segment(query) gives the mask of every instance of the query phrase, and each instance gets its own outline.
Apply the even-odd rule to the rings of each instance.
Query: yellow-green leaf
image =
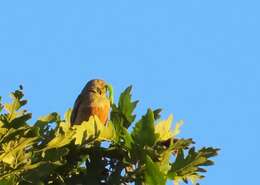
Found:
[[[16,157],[17,157],[18,153],[24,153],[24,149],[29,146],[30,146],[35,143],[35,141],[39,138],[37,137],[34,137],[30,138],[21,138],[18,140],[11,140],[10,142],[6,143],[1,146],[4,152],[1,156],[0,154],[0,161],[2,161],[10,165],[15,165],[14,163],[20,161],[15,161]]]
[[[60,124],[60,128],[57,131],[54,138],[47,144],[47,148],[45,149],[58,148],[62,147],[70,143],[73,139],[73,137],[75,133],[75,131],[71,129],[69,124],[65,122],[61,122]]]
[[[99,136],[98,139],[101,140],[111,141],[111,140],[115,139],[116,135],[114,126],[112,122],[108,122],[108,124],[102,128]]]
[[[89,120],[88,122],[85,121],[83,122],[79,125],[74,125],[73,127],[75,130],[75,135],[73,136],[75,139],[75,144],[80,145],[82,144],[83,140],[85,137],[87,133],[87,128],[90,123],[89,124]]]
[[[157,124],[155,126],[155,133],[159,135],[159,140],[162,141],[167,140],[173,137],[173,132],[171,130],[171,124],[173,120],[173,115],[171,115],[165,120],[161,121]]]
[[[181,119],[181,121],[177,122],[174,129],[172,133],[174,138],[176,136],[180,133],[180,128],[183,124],[184,123]]]

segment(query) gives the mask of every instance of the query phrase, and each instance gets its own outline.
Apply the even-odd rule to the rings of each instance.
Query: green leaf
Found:
[[[19,117],[25,114],[25,111],[17,111],[28,102],[26,101],[28,100],[22,100],[22,99],[24,95],[22,91],[20,90],[16,90],[16,91],[10,94],[12,101],[13,102],[4,104],[4,107],[8,114],[7,113],[7,118],[10,122],[11,121],[15,118]]]
[[[130,125],[134,120],[136,116],[132,114],[134,113],[133,112],[138,102],[139,101],[132,101],[131,98],[131,91],[132,87],[130,86],[127,88],[126,88],[124,92],[120,95],[119,99],[118,108],[116,105],[112,105],[111,119],[113,123],[118,122],[122,122],[124,127],[128,128]]]
[[[14,184],[18,185],[41,184],[57,185],[72,184],[89,184],[93,185],[106,184],[131,184],[142,185],[165,184],[167,179],[173,179],[175,184],[190,181],[194,184],[200,179],[205,177],[201,174],[206,172],[205,166],[213,165],[213,162],[209,159],[217,154],[218,149],[210,148],[203,148],[197,151],[189,146],[195,143],[190,139],[180,139],[176,137],[180,130],[181,122],[176,124],[175,129],[171,131],[172,116],[165,120],[159,121],[161,109],[152,110],[148,109],[147,113],[135,124],[130,135],[128,129],[135,119],[134,110],[138,101],[132,101],[130,85],[120,96],[118,105],[113,104],[109,122],[104,126],[96,116],[89,117],[89,120],[78,125],[70,125],[71,108],[66,112],[63,120],[61,120],[59,115],[55,112],[39,118],[33,126],[28,125],[27,122],[31,118],[31,114],[20,108],[27,102],[23,99],[23,94],[22,89],[16,91],[11,94],[12,102],[4,105],[5,112],[0,114],[0,184]],[[0,112],[2,107],[0,103]]]
[[[12,119],[11,123],[9,124],[11,124],[13,128],[17,128],[28,125],[26,124],[26,120],[27,122],[30,118],[31,120],[32,114],[30,113],[24,113],[24,114],[18,117]]]
[[[160,109],[157,109],[153,111],[154,117],[155,120],[160,119],[161,115],[160,114],[162,110],[163,109],[158,108]]]
[[[171,149],[172,151],[176,151],[176,152],[180,150],[184,150],[188,149],[191,144],[195,144],[195,143],[191,138],[187,139],[183,139],[184,138],[180,139],[174,139],[173,141],[173,145],[172,143]]]
[[[134,142],[132,136],[129,134],[127,129],[121,124],[115,124],[113,123],[116,135],[114,141],[114,142],[127,149],[130,150],[132,149],[132,146]]]
[[[68,154],[69,150],[68,148],[57,148],[59,149],[54,148],[52,149],[51,149],[47,151],[46,152],[44,158],[45,160],[54,162],[57,161],[61,161],[63,157],[64,156]]]
[[[59,162],[41,161],[38,162],[25,167],[25,173],[24,171],[21,175],[22,178],[19,180],[25,180],[25,182],[33,182],[30,184],[37,184],[41,182],[41,180],[46,181],[51,181],[50,178],[51,180],[50,176],[55,174],[53,172],[61,165]]]
[[[0,155],[0,163],[1,161],[8,164],[14,168],[18,165],[19,162],[18,157],[23,157],[20,155],[25,155],[25,149],[33,145],[38,138],[37,137],[27,138],[22,137],[22,138],[16,140],[12,140],[6,143],[1,144],[1,148],[2,148],[4,153]]]
[[[58,113],[54,112],[47,115],[39,117],[35,124],[34,123],[34,127],[39,129],[39,133],[43,140],[42,144],[48,142],[55,136],[54,133],[56,128],[57,130],[57,123],[61,122],[60,121],[60,115]],[[54,122],[55,122],[55,124],[51,124]]]
[[[14,138],[24,135],[25,132],[28,131],[29,127],[27,126],[22,126],[24,127],[16,128],[11,128],[6,130],[6,132],[1,138],[0,142],[1,144],[4,143],[14,140]]]
[[[148,185],[165,185],[166,183],[166,177],[160,170],[159,166],[155,163],[152,160],[149,156],[146,156],[146,161],[145,178],[145,184]]]
[[[48,114],[44,116],[39,117],[35,125],[37,126],[39,124],[45,123],[49,123],[56,122],[60,120],[60,117],[58,113],[54,112],[49,114]]]
[[[196,152],[194,147],[189,150],[189,151],[186,157],[185,156],[183,150],[179,150],[175,162],[171,164],[171,169],[168,174],[168,177],[178,182],[180,179],[184,181],[186,181],[190,180],[194,184],[200,179],[204,177],[204,176],[199,173],[204,172],[207,171],[200,166],[204,166],[211,165],[213,164],[211,160],[208,159],[213,156],[217,155],[217,151],[220,149],[215,149],[210,147],[208,148],[203,148]]]
[[[111,84],[107,84],[108,92],[109,92],[109,96],[110,104],[113,104],[114,102],[114,92],[113,88]]]
[[[132,115],[133,112],[138,102],[139,101],[136,101],[132,102],[131,99],[131,95],[132,97],[131,92],[132,86],[129,86],[121,95],[119,99],[119,105],[118,103],[119,110],[121,110],[123,114],[129,123],[133,122],[135,118],[135,115]],[[130,125],[124,125],[127,127]]]
[[[7,176],[9,177],[0,180],[0,185],[16,185],[17,183],[17,177],[14,175],[10,176]]]
[[[159,167],[161,172],[165,175],[167,175],[167,174],[171,167],[170,163],[170,159],[172,152],[170,149],[165,150],[160,156],[159,161],[158,163],[157,161],[157,163]]]
[[[148,146],[152,146],[154,145],[157,138],[157,135],[155,134],[154,123],[154,118],[153,111],[150,109],[149,108],[145,116],[143,116],[141,120],[137,122],[134,128],[132,133],[132,137],[135,142],[135,143],[140,149],[144,147],[143,146],[147,145]]]
[[[2,112],[3,106],[1,103],[2,97],[0,95],[0,112]]]

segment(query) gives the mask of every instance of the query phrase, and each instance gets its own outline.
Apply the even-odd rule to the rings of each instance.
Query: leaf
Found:
[[[2,139],[1,140],[2,136],[4,136],[8,131],[8,129],[6,128],[4,128],[4,124],[0,119],[0,142]]]
[[[75,133],[73,137],[75,138],[75,144],[77,145],[81,145],[84,139],[85,137],[86,139],[87,131],[87,127],[91,128],[90,127],[92,126],[90,125],[95,123],[91,121],[86,122],[88,121],[84,121],[79,125],[75,125],[74,124],[73,129],[75,129]],[[90,130],[89,128],[88,130]]]
[[[44,116],[39,117],[35,125],[37,125],[43,123],[48,123],[57,122],[60,118],[59,114],[55,112],[48,114]]]
[[[18,135],[18,137],[24,135],[25,132],[29,130],[27,129],[31,129],[27,126],[22,126],[24,127],[17,128],[13,128],[7,129],[7,131],[2,137],[0,141],[1,141],[0,143],[4,143],[14,140],[15,137],[16,139]]]
[[[55,136],[47,145],[48,146],[44,149],[46,150],[54,148],[60,148],[68,144],[74,139],[73,137],[75,133],[75,131],[71,129],[69,124],[65,122],[61,122],[60,125],[59,129],[56,131]]]
[[[52,172],[56,171],[54,170],[58,170],[58,168],[61,164],[59,162],[41,161],[40,161],[33,164],[29,165],[25,167],[25,172],[21,174],[21,177],[23,177],[19,180],[23,180],[31,182],[33,182],[29,184],[40,184],[41,180],[48,181],[50,181],[50,176],[52,176],[56,174]]]
[[[165,175],[167,175],[168,171],[171,169],[170,160],[170,159],[172,152],[169,148],[168,150],[164,151],[160,156],[159,162],[157,162],[158,165],[161,172]]]
[[[188,148],[190,145],[195,143],[191,138],[189,139],[174,139],[174,144],[173,142],[172,150],[179,151],[177,150],[187,149],[188,149]]]
[[[88,137],[94,136],[95,138],[97,135],[97,140],[100,141],[111,141],[115,136],[115,132],[112,121],[111,123],[110,121],[107,125],[105,125],[101,122],[97,116],[92,116],[88,119],[93,122],[92,123],[87,125],[92,125],[91,129],[90,130],[88,129],[87,130]],[[86,127],[88,128],[89,128],[90,127]]]
[[[79,144],[78,145],[82,144],[83,140],[87,140],[93,138],[98,140],[102,140],[103,139],[99,138],[100,134],[103,130],[105,126],[104,125],[99,119],[98,117],[94,115],[95,116],[90,116],[89,120],[88,121],[84,121],[79,125],[73,125],[73,129],[75,129],[75,134],[74,138],[76,139],[75,144]]]
[[[160,109],[157,109],[153,111],[154,117],[155,120],[160,119],[161,115],[160,114],[162,110],[163,109],[158,108]]]
[[[129,134],[127,129],[121,124],[115,124],[113,123],[115,131],[115,137],[114,142],[118,144],[118,145],[127,149],[127,150],[131,150],[132,148],[132,146],[134,142],[132,136]]]
[[[54,112],[49,114],[48,114],[44,116],[39,117],[35,124],[34,123],[34,127],[39,129],[39,133],[41,137],[42,137],[44,141],[43,140],[42,144],[48,142],[54,137],[54,136],[55,129],[57,129],[57,123],[61,122],[60,121],[60,115],[58,113]],[[55,122],[55,124],[52,123]]]
[[[105,141],[110,141],[114,140],[116,136],[116,132],[114,126],[112,122],[108,122],[106,126],[103,126],[100,132],[100,134],[98,138],[98,140]]]
[[[203,148],[197,151],[189,146],[195,143],[190,139],[180,139],[175,137],[180,131],[181,122],[177,123],[174,130],[171,130],[172,115],[165,120],[159,121],[161,109],[152,110],[148,109],[147,113],[134,125],[131,134],[128,130],[135,118],[134,111],[138,101],[132,101],[130,85],[120,96],[118,105],[113,104],[109,122],[104,126],[96,116],[91,116],[89,120],[79,125],[70,125],[71,108],[66,113],[62,121],[59,115],[55,112],[39,118],[35,124],[31,126],[26,123],[31,118],[31,114],[20,108],[27,103],[23,98],[23,94],[22,89],[18,90],[11,94],[12,101],[4,106],[5,112],[0,114],[0,184],[14,184],[18,185],[39,184],[47,184],[51,185],[58,184],[113,184],[117,185],[122,184],[151,185],[156,184],[166,184],[167,179],[174,180],[174,184],[191,181],[193,184],[205,176],[201,175],[206,171],[205,167],[213,164],[210,158],[216,155],[218,149],[210,148]],[[0,103],[0,112],[2,107]]]
[[[153,146],[157,138],[157,135],[155,134],[154,123],[154,118],[153,111],[150,109],[149,108],[145,116],[143,116],[141,120],[137,122],[133,130],[132,134],[131,134],[135,143],[140,149],[144,147],[143,146],[147,145],[148,146]]]
[[[3,143],[2,146],[2,148],[4,152],[1,156],[0,154],[0,163],[1,161],[10,165],[13,167],[15,167],[16,166],[18,161],[17,160],[18,155],[26,154],[25,153],[25,149],[33,145],[38,138],[37,137],[27,138],[23,138],[23,137],[17,140],[12,140],[7,143]]]
[[[194,147],[190,149],[186,157],[185,156],[183,150],[179,150],[175,162],[171,164],[171,169],[168,174],[168,177],[178,182],[181,178],[184,182],[189,180],[194,183],[195,183],[200,179],[204,177],[199,173],[204,172],[207,171],[200,166],[204,166],[211,165],[213,164],[211,160],[208,159],[213,156],[217,155],[217,151],[220,149],[215,149],[210,147],[208,148],[203,148],[196,152]]]
[[[10,176],[7,176],[9,177],[2,179],[0,177],[0,185],[16,185],[17,183],[17,177],[14,175]]]
[[[114,92],[113,88],[111,84],[107,84],[108,92],[109,92],[109,96],[110,104],[113,104],[114,102]]]
[[[22,98],[24,95],[22,91],[20,90],[16,90],[16,91],[11,93],[10,96],[13,102],[4,104],[4,107],[8,114],[7,115],[8,119],[10,122],[15,118],[19,117],[25,114],[25,111],[17,111],[28,102],[26,101],[28,100],[22,100]]]
[[[46,152],[44,158],[45,160],[54,162],[57,161],[61,161],[63,156],[67,155],[69,151],[69,149],[67,148],[57,148],[59,149],[54,148],[52,149],[51,149],[47,151]]]
[[[106,125],[105,125],[101,122],[97,116],[91,116],[88,121],[85,121],[83,122],[79,125],[75,125],[74,124],[73,129],[75,129],[75,135],[73,136],[75,139],[75,144],[77,145],[81,145],[83,142],[83,140],[87,140],[91,138],[96,138],[96,140],[101,141],[109,141],[113,140],[116,136],[115,130],[112,122],[110,122]]]
[[[172,134],[174,138],[175,137],[180,133],[180,128],[183,124],[183,123],[182,119],[181,121],[177,122]]]
[[[126,88],[124,92],[120,95],[119,99],[118,108],[116,105],[112,105],[111,119],[113,123],[118,122],[122,122],[124,127],[128,128],[130,125],[134,120],[136,116],[132,114],[134,113],[133,112],[138,102],[139,101],[132,101],[131,98],[131,91],[132,87],[130,86],[127,88]]]
[[[132,113],[136,106],[138,102],[139,101],[136,101],[132,102],[131,99],[131,95],[132,97],[131,92],[132,86],[129,86],[129,87],[125,89],[125,90],[120,96],[118,106],[120,110],[121,110],[123,114],[126,118],[129,123],[130,123],[135,120],[135,115],[132,115]]]
[[[166,183],[166,177],[160,170],[157,164],[153,162],[151,158],[148,156],[146,156],[146,161],[145,178],[145,184],[148,185],[165,185]]]
[[[65,117],[65,122],[71,124],[70,121],[71,116],[72,112],[72,109],[71,108],[67,110],[64,117]]]
[[[31,119],[32,115],[31,113],[24,113],[20,116],[12,119],[12,120],[10,124],[14,127],[12,128],[17,128],[27,125],[26,122],[27,121],[30,119]]]
[[[170,129],[171,129],[171,125],[173,118],[173,116],[171,115],[166,119],[168,120],[161,121],[155,125],[155,133],[158,134],[159,138],[157,138],[161,141],[167,140],[168,139],[173,138],[173,134]]]
[[[86,175],[87,183],[88,181],[87,185],[88,184],[98,185],[103,184],[99,182],[101,181],[104,181],[107,173],[108,173],[107,169],[104,167],[107,165],[106,162],[102,156],[101,157],[100,150],[97,148],[92,149],[94,150],[93,153],[90,154],[89,160],[86,164],[88,172]]]
[[[2,112],[3,106],[1,103],[2,97],[0,95],[0,112]]]

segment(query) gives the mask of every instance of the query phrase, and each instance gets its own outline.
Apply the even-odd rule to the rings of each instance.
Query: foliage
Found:
[[[147,113],[138,121],[134,125],[135,116],[133,113],[138,101],[132,101],[131,94],[131,87],[128,87],[120,96],[118,105],[113,104],[109,122],[105,127],[95,116],[80,125],[70,125],[70,118],[71,110],[69,109],[65,114],[64,119],[57,113],[51,113],[48,115],[40,117],[34,124],[27,124],[32,115],[22,108],[27,101],[23,99],[23,95],[22,88],[11,93],[12,103],[0,104],[0,185],[48,185],[46,184],[54,185],[98,185],[102,184],[111,185],[131,184],[142,185],[164,185],[168,179],[172,180],[177,184],[181,181],[187,182],[190,181],[195,185],[199,179],[205,177],[201,174],[207,170],[201,167],[214,164],[209,159],[217,154],[218,149],[212,148],[203,148],[199,150],[195,150],[192,139],[177,138],[182,122],[176,124],[175,129],[171,130],[171,126],[173,118],[171,114],[167,120],[160,120],[160,109],[154,110],[148,109]]]

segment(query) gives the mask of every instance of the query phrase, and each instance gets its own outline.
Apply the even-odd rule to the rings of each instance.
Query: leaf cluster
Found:
[[[180,131],[181,121],[175,124],[175,128],[172,129],[173,116],[171,115],[165,120],[160,120],[160,115],[161,109],[154,110],[150,109],[134,124],[135,119],[134,110],[137,105],[138,101],[132,101],[131,94],[131,85],[120,96],[118,104],[113,104],[109,122],[105,127],[95,115],[80,125],[71,125],[70,120],[71,110],[69,109],[65,114],[63,119],[58,113],[52,113],[41,117],[33,124],[28,123],[32,115],[22,108],[28,102],[23,99],[23,94],[22,89],[17,90],[11,94],[12,102],[0,105],[0,185],[8,185],[102,185],[122,185],[126,184],[147,185],[165,185],[167,180],[172,180],[177,184],[182,181],[187,183],[189,180],[195,185],[198,180],[204,177],[202,173],[206,172],[205,166],[214,164],[209,158],[217,155],[218,149],[210,147],[206,147],[196,150],[192,139],[178,138],[177,136]]]

